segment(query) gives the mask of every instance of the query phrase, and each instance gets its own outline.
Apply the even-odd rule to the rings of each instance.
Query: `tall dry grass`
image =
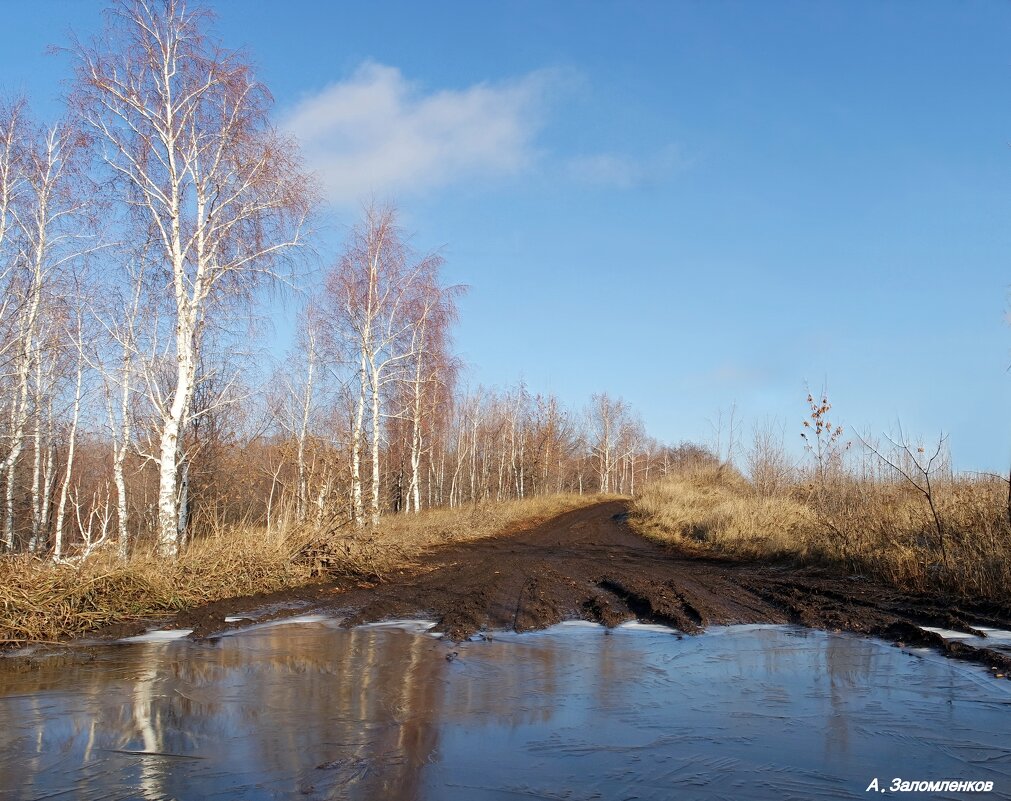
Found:
[[[519,526],[530,525],[601,499],[597,497],[562,494],[386,517],[375,531],[350,532],[344,527],[317,529],[282,526],[271,532],[252,526],[223,527],[199,534],[176,561],[166,561],[149,552],[137,552],[124,562],[115,557],[114,548],[99,551],[80,564],[57,563],[26,555],[0,557],[0,648],[83,635],[109,624],[157,618],[215,600],[297,587],[339,575],[378,580],[391,570],[411,565],[420,554],[433,546],[499,535]]]
[[[1007,483],[993,477],[951,477],[937,482],[933,489],[945,548],[941,547],[934,517],[924,496],[905,482],[836,471],[819,482],[799,473],[771,490],[749,480],[731,466],[701,465],[672,474],[648,486],[633,504],[631,521],[643,534],[659,541],[746,558],[774,559],[787,558],[801,563],[834,565],[856,573],[876,576],[904,589],[946,591],[969,597],[1006,601],[1011,587],[1011,531],[1007,508]]]
[[[149,552],[136,553],[125,563],[117,558],[112,548],[98,552],[79,564],[58,563],[27,555],[0,557],[0,644],[8,646],[81,635],[105,625],[154,618],[222,598],[278,590],[306,583],[311,577],[309,566],[297,558],[297,552],[284,536],[268,537],[262,529],[240,528],[219,531],[194,541],[176,561],[166,561]]]
[[[640,531],[655,540],[709,548],[745,556],[765,557],[788,555],[808,556],[817,527],[816,517],[806,505],[786,496],[762,496],[737,470],[729,466],[700,465],[670,475],[647,486],[635,500],[631,512],[631,520]]]

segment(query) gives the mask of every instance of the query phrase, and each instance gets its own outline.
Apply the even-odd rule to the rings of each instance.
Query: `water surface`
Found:
[[[329,621],[313,619],[296,624],[264,626],[208,642],[158,640],[88,649],[35,662],[0,660],[0,795],[6,798],[145,799],[424,799],[428,801],[546,799],[863,799],[870,779],[969,779],[995,782],[994,799],[1011,793],[1011,682],[993,680],[983,669],[854,637],[781,626],[732,627],[683,638],[659,627],[622,627],[610,633],[590,625],[561,625],[547,631],[452,645],[423,631],[379,627],[344,630]]]

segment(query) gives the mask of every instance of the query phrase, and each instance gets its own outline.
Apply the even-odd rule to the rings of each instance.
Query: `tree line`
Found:
[[[306,286],[304,265],[322,207],[320,193],[294,142],[271,123],[272,98],[243,53],[225,48],[213,35],[207,10],[176,0],[118,0],[108,7],[102,32],[65,48],[74,64],[62,120],[47,125],[33,119],[26,99],[11,99],[0,107],[0,466],[3,550],[78,560],[100,547],[115,547],[124,558],[142,542],[172,558],[192,536],[234,525],[376,526],[381,515],[552,492],[630,492],[678,456],[651,439],[627,403],[602,393],[577,411],[520,384],[509,389],[466,388],[451,337],[463,288],[446,284],[440,254],[416,254],[392,206],[369,205],[314,288]],[[273,373],[259,368],[256,309],[276,290],[299,298],[296,344]]]

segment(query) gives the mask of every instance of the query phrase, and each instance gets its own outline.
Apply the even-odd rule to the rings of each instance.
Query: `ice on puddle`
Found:
[[[923,630],[935,633],[946,639],[971,639],[977,636],[969,633],[956,631],[937,627],[925,626],[921,626]]]
[[[431,631],[437,624],[436,621],[404,619],[397,619],[365,624],[358,627],[365,629],[394,629],[417,633],[435,634],[435,636],[442,636]]]
[[[193,632],[193,629],[164,629],[162,630],[153,630],[140,635],[123,638],[120,642],[139,643],[147,643],[168,642],[186,637]]]
[[[1011,631],[1009,631],[982,626],[973,626],[978,630],[986,634],[987,639],[997,642],[1011,644]]]
[[[629,621],[618,625],[617,629],[647,631],[670,634],[673,633],[680,633],[678,630],[666,625],[651,623],[645,623],[637,621]]]

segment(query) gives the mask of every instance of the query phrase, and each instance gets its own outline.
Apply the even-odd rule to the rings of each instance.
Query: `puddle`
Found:
[[[430,622],[400,621],[344,631],[332,621],[293,625],[290,619],[207,642],[145,642],[88,649],[78,659],[0,662],[0,772],[3,798],[148,799],[416,799],[420,801],[500,801],[520,799],[820,799],[863,798],[871,779],[994,781],[993,799],[1011,794],[1011,752],[1008,747],[1011,682],[991,679],[984,669],[872,640],[781,626],[734,626],[680,639],[661,626],[623,626],[611,631],[574,623],[531,634],[496,633],[492,639],[454,644],[432,638]]]

